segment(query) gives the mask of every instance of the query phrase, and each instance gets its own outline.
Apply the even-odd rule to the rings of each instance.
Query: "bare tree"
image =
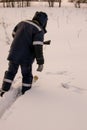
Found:
[[[15,7],[15,0],[11,0],[11,7]]]
[[[59,4],[59,7],[61,7],[61,0],[58,0]]]
[[[59,2],[59,7],[61,7],[61,0],[48,0],[49,6],[50,7],[54,7],[54,2]]]
[[[30,0],[27,0],[27,7],[30,6]]]
[[[74,4],[76,8],[80,8],[80,0],[74,0]]]
[[[54,4],[55,0],[48,0],[49,6],[50,7],[54,7]]]
[[[3,7],[5,7],[6,1],[5,0],[1,1],[3,2]]]

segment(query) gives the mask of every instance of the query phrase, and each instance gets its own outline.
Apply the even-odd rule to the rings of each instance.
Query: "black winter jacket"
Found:
[[[23,21],[18,24],[17,25],[14,29],[13,32],[13,36],[14,38],[10,48],[9,54],[7,59],[10,61],[12,61],[18,64],[32,64],[35,58],[36,58],[37,64],[44,64],[43,49],[44,33],[43,29],[37,24],[35,22],[27,20],[28,21]]]

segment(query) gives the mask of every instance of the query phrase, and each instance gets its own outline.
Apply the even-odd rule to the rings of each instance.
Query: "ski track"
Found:
[[[9,109],[16,100],[20,95],[17,94],[19,93],[21,92],[19,92],[21,88],[19,87],[17,88],[12,88],[9,92],[5,93],[3,97],[0,98],[0,119],[2,117],[6,110],[7,111]]]
[[[17,77],[16,81],[15,79],[13,85],[9,91],[5,93],[3,97],[0,97],[0,118],[2,118],[2,117],[5,112],[6,111],[10,108],[17,99],[17,98],[21,96],[21,80],[20,82],[21,77],[19,77],[21,76]],[[36,83],[37,80],[33,79],[33,83]],[[36,84],[35,87],[38,87]],[[33,85],[32,87],[34,87]],[[14,88],[14,86],[15,86],[15,87]]]

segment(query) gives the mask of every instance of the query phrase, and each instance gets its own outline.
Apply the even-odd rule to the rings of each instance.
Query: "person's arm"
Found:
[[[34,38],[33,44],[35,53],[35,57],[38,65],[38,67],[37,71],[42,71],[43,69],[44,60],[43,51],[43,40],[44,34],[41,32],[40,32],[36,34]]]
[[[44,64],[44,60],[43,51],[43,45],[34,45],[35,56],[36,58],[37,64],[42,65],[40,64]]]

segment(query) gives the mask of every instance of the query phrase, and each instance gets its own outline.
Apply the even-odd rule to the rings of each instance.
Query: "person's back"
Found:
[[[44,32],[40,26],[31,21],[27,20],[28,21],[24,21],[20,22],[16,27],[16,31],[14,28],[15,32],[14,32],[15,34],[14,39],[11,46],[10,51],[8,58],[8,60],[14,61],[15,62],[19,64],[24,63],[32,63],[35,57],[34,49],[34,45],[33,47],[35,41],[38,41],[38,39],[42,39],[39,41],[43,42],[43,37],[42,37],[44,34]]]

